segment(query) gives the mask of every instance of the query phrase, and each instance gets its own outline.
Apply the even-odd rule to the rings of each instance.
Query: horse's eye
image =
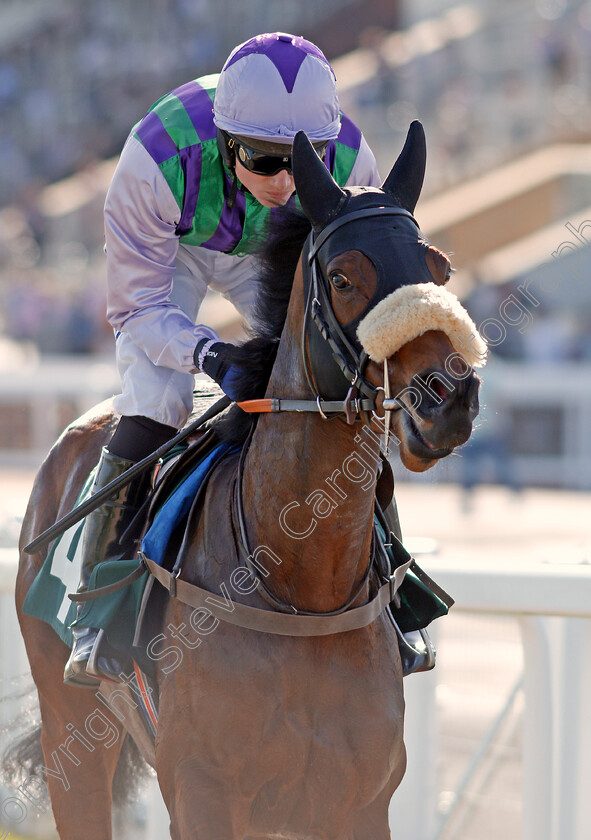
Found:
[[[347,276],[340,271],[336,270],[330,273],[329,278],[331,283],[335,289],[341,291],[352,285]]]

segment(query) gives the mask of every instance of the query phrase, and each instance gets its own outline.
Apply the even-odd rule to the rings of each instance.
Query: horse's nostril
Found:
[[[459,417],[462,413],[466,413],[471,422],[478,413],[478,402],[479,378],[472,373],[463,379],[458,379],[437,368],[432,368],[423,371],[412,378],[408,398],[409,404],[416,414],[426,419],[433,420],[438,416],[452,414]]]
[[[444,407],[456,391],[455,382],[445,372],[435,369],[428,369],[414,376],[411,381],[411,388],[414,398],[412,406],[420,415],[427,416]]]
[[[448,398],[449,394],[442,382],[435,378],[431,385],[431,388],[436,395],[442,400],[446,400]]]

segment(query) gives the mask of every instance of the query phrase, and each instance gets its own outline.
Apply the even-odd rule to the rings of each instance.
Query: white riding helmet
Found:
[[[243,136],[268,143],[291,143],[297,131],[304,130],[312,142],[328,141],[337,137],[340,127],[340,113],[334,71],[324,55],[315,45],[301,37],[283,33],[267,33],[248,40],[234,49],[223,66],[214,97],[214,121],[218,129],[235,136]]]

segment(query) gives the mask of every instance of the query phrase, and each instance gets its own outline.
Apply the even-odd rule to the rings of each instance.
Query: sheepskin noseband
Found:
[[[461,354],[471,367],[481,367],[486,361],[487,346],[480,336],[474,323],[455,295],[432,282],[401,286],[377,304],[359,323],[357,334],[362,346],[373,361],[382,362],[410,341],[430,330],[441,330],[447,335],[455,351]]]

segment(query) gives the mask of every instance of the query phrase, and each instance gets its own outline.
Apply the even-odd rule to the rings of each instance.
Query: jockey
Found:
[[[255,254],[276,208],[295,201],[290,147],[296,132],[303,129],[339,185],[381,186],[373,154],[358,128],[339,109],[334,71],[318,47],[302,38],[280,32],[255,36],[232,50],[220,73],[189,82],[158,100],[132,131],[124,147],[105,201],[108,318],[115,331],[117,362],[123,390],[114,400],[114,408],[121,416],[111,441],[101,454],[92,491],[99,490],[174,436],[186,421],[193,407],[194,374],[205,372],[233,399],[233,345],[222,342],[211,327],[195,322],[208,287],[223,294],[249,322],[255,294]],[[84,530],[80,590],[87,586],[92,570],[101,561],[121,553],[118,541],[147,491],[146,481],[139,477],[88,516]],[[98,631],[73,625],[74,645],[64,673],[66,683],[94,688],[100,681],[85,671]]]

